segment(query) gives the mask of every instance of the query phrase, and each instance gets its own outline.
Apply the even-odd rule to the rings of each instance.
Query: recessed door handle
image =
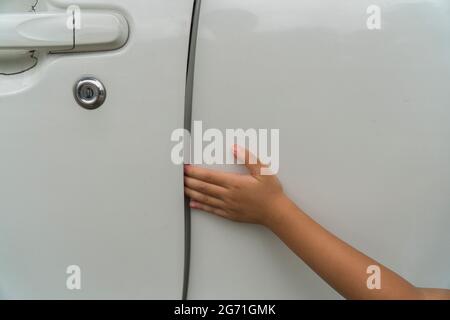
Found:
[[[0,50],[31,50],[44,49],[49,52],[72,51],[78,52],[112,50],[120,48],[128,41],[129,29],[127,21],[123,16],[117,13],[87,12],[82,12],[79,16],[80,21],[76,21],[71,15],[64,13],[35,13],[13,14],[0,14]]]

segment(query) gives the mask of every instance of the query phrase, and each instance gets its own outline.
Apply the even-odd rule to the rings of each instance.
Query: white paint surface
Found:
[[[298,204],[315,219],[347,242],[395,270],[418,286],[450,288],[450,79],[450,5],[447,0],[385,1],[337,0],[261,0],[257,1],[205,0],[203,4],[198,41],[194,109],[194,120],[204,120],[204,128],[280,128],[281,142],[280,177],[287,191]],[[235,224],[194,211],[190,298],[283,298],[326,299],[340,297],[271,234],[259,227]],[[366,8],[374,4],[382,8],[382,30],[369,32],[366,27]]]
[[[127,45],[119,51],[45,57],[35,69],[20,76],[0,77],[0,298],[79,299],[180,298],[183,276],[184,220],[182,168],[170,163],[170,132],[183,125],[185,76],[192,3],[184,0],[135,0],[121,1],[95,1],[97,8],[117,10],[126,16],[130,24],[131,36]],[[99,109],[94,111],[84,110],[76,104],[71,91],[75,83],[82,75],[93,75],[104,83],[108,92],[107,102]],[[66,267],[77,264],[81,269],[82,290],[66,290]],[[50,4],[64,8],[74,2],[59,0]],[[92,8],[92,1],[79,0],[77,5]]]

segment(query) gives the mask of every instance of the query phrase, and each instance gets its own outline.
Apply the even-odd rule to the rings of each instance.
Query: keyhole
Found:
[[[76,84],[74,88],[74,95],[76,100],[80,106],[87,109],[92,110],[97,108],[101,106],[104,102],[106,98],[106,91],[104,85],[98,80],[94,78],[87,77],[79,80]]]
[[[95,93],[94,89],[92,87],[88,86],[83,89],[82,94],[83,98],[86,99],[90,100],[94,97]]]

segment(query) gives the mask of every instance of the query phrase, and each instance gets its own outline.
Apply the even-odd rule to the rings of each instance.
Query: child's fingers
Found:
[[[223,172],[215,171],[199,167],[189,165],[185,165],[184,169],[185,175],[195,179],[199,180],[220,186],[225,187],[229,185],[233,178],[233,174]]]
[[[185,186],[195,191],[212,196],[219,199],[223,199],[223,197],[226,193],[227,191],[228,190],[224,188],[216,185],[207,183],[193,178],[187,177],[185,177]]]
[[[196,202],[203,203],[203,204],[218,208],[223,208],[226,206],[225,205],[224,201],[208,195],[199,192],[194,190],[187,187],[184,188],[185,192],[185,193],[188,197]]]
[[[236,159],[242,160],[247,168],[250,172],[252,176],[257,176],[261,175],[261,169],[265,167],[256,156],[247,149],[235,144],[232,150],[234,155]]]
[[[210,213],[211,213],[224,218],[228,218],[228,214],[224,210],[217,208],[201,203],[195,201],[191,201],[190,203],[190,207],[194,209],[196,209]]]

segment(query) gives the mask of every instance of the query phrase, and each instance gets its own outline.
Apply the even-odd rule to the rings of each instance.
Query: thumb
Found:
[[[242,161],[253,177],[254,176],[260,176],[261,174],[261,170],[264,166],[265,167],[255,155],[248,150],[236,144],[232,147],[234,157],[237,159]]]

